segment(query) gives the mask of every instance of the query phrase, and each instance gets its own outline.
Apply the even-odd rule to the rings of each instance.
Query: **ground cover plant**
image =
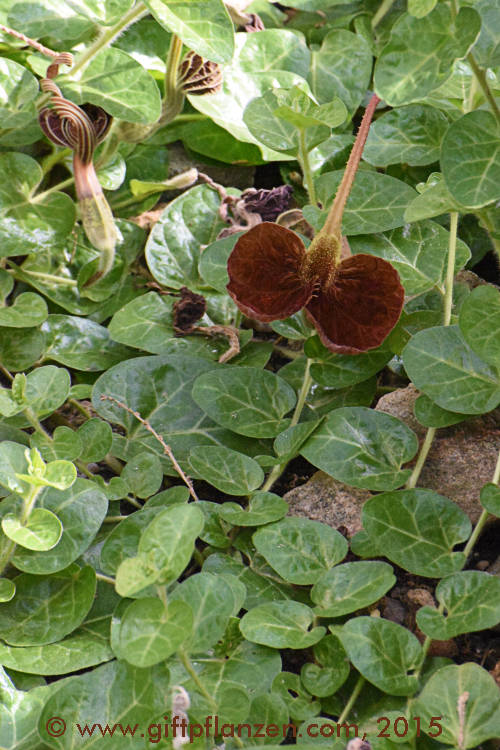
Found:
[[[474,553],[500,518],[500,457],[477,497],[480,509],[473,522],[451,495],[419,486],[426,459],[442,429],[494,413],[500,402],[500,295],[498,287],[459,271],[473,268],[498,284],[500,172],[500,10],[494,0],[354,0],[293,0],[286,4],[213,0],[1,0],[0,5],[0,379],[0,747],[4,749],[180,747],[187,738],[172,737],[172,719],[205,726],[190,738],[194,748],[268,746],[290,743],[343,749],[358,727],[356,750],[430,750],[498,747],[500,728],[499,665],[500,579],[475,563]],[[293,514],[283,496],[319,469],[346,492],[366,492],[359,531]],[[380,398],[412,383],[419,393],[414,408],[423,439],[401,419],[375,408]],[[407,617],[395,618],[386,605],[411,586],[428,594]]]

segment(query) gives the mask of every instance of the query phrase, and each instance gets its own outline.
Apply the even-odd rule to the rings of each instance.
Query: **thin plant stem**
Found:
[[[451,316],[453,297],[453,288],[456,254],[458,216],[458,212],[450,212],[450,225],[448,254],[444,301],[443,326],[449,326],[451,321]],[[426,460],[436,433],[436,428],[429,427],[419,453],[414,469],[405,486],[406,490],[415,488]]]
[[[68,398],[68,403],[72,405],[75,408],[84,416],[88,419],[90,419],[91,415],[89,411],[77,400],[72,398]]]
[[[356,136],[356,139],[350,154],[344,173],[343,177],[338,189],[324,225],[320,232],[323,235],[341,236],[341,225],[343,213],[361,158],[364,146],[367,139],[372,118],[376,108],[380,100],[376,94],[373,94],[366,109]]]
[[[363,687],[365,682],[365,678],[360,674],[350,697],[337,721],[337,725],[341,724],[345,721],[348,716],[358,697]]]
[[[133,506],[138,509],[142,509],[143,506],[135,499],[129,496],[127,496],[122,499],[124,500]]]
[[[71,176],[50,188],[38,194],[31,199],[31,202],[36,204],[40,202],[49,195],[55,192],[60,191],[70,186],[74,183],[74,178],[75,177]]]
[[[116,582],[116,581],[113,577],[109,576],[96,572],[96,576],[97,580],[100,580],[114,586]]]
[[[184,99],[184,94],[177,86],[178,69],[181,58],[183,45],[182,41],[176,34],[172,34],[166,62],[165,88],[165,92],[162,110],[162,114],[160,120],[162,126],[170,122],[179,115],[183,107]]]
[[[497,104],[495,97],[491,90],[487,80],[485,72],[477,63],[472,53],[469,53],[466,58],[485,97],[498,124],[500,125],[500,109]]]
[[[15,264],[9,259],[9,264],[12,268],[11,273],[22,281],[29,281],[30,276],[40,280],[49,284],[53,284],[63,286],[77,287],[77,280],[60,277],[51,274],[23,269]]]
[[[295,409],[291,420],[290,427],[294,426],[298,423],[313,381],[310,375],[311,360],[308,358],[306,362],[306,366],[302,383],[299,393]],[[263,492],[268,491],[277,480],[284,470],[286,468],[287,462],[274,466],[261,488]]]
[[[375,29],[376,27],[386,14],[388,13],[395,1],[396,0],[382,0],[382,1],[377,11],[373,17],[371,23],[372,29]]]
[[[413,489],[416,485],[426,460],[436,433],[436,428],[430,427],[427,431],[426,435],[421,447],[414,469],[405,486],[406,489]]]
[[[443,320],[443,326],[450,326],[453,297],[453,286],[455,267],[457,238],[458,218],[458,212],[450,212],[450,219],[449,244],[446,278],[445,283],[444,313]]]
[[[207,700],[215,712],[217,709],[217,705],[212,695],[208,691],[200,679],[188,655],[185,650],[181,648],[177,653],[181,662],[200,692]]]
[[[103,32],[88,48],[82,55],[71,71],[71,78],[82,71],[89,61],[94,57],[105,47],[113,41],[126,28],[138,20],[149,12],[148,8],[142,2],[138,2],[115,24]]]
[[[126,515],[117,515],[113,516],[108,516],[103,519],[103,523],[117,523],[128,518],[128,516]]]
[[[306,139],[306,131],[303,127],[299,132],[299,146],[298,159],[303,172],[305,185],[308,193],[310,203],[315,205],[317,204],[317,200],[313,176],[310,164],[309,155]]]

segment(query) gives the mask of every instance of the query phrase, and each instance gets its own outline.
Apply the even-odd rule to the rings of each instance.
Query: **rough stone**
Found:
[[[350,487],[334,479],[323,472],[318,471],[303,485],[287,492],[284,496],[289,505],[289,514],[322,522],[335,528],[346,527],[349,538],[362,528],[361,519],[361,510],[364,502],[372,496],[369,491]]]
[[[438,430],[418,481],[417,487],[430,489],[456,502],[475,524],[482,510],[479,500],[480,488],[492,479],[500,447],[500,408],[487,414],[470,418],[456,425]],[[411,385],[406,388],[396,390],[380,399],[376,408],[399,418],[415,431],[421,441],[427,431],[418,424],[413,414],[413,404],[419,392]]]

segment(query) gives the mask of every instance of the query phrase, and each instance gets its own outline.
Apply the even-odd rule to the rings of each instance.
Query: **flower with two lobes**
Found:
[[[51,79],[47,78],[42,80],[42,89],[52,94],[50,106],[43,108],[39,114],[40,126],[47,137],[55,144],[73,150],[73,163],[75,187],[83,228],[89,240],[100,252],[99,262],[97,272],[87,283],[87,286],[106,275],[112,267],[117,236],[116,228],[111,210],[104,195],[93,164],[93,157],[96,147],[105,137],[111,124],[111,118],[102,108],[89,104],[79,106],[64,98],[59,89]]]
[[[304,308],[307,316],[316,328],[323,344],[331,351],[341,354],[357,354],[378,347],[398,322],[404,301],[404,291],[397,272],[387,261],[368,254],[360,254],[342,258],[342,238],[340,229],[343,210],[359,163],[373,113],[379,100],[374,95],[366,111],[342,181],[324,227],[307,248],[299,236],[285,227],[269,222],[259,223],[239,238],[228,260],[228,292],[243,313],[249,317],[265,322],[284,319]]]
[[[385,260],[366,254],[360,254],[340,260],[341,239],[318,234],[307,251],[302,240],[292,231],[273,223],[263,222],[250,230],[238,240],[228,262],[229,283],[227,287],[229,293],[243,313],[264,323],[286,318],[303,308],[318,332],[322,343],[333,352],[344,354],[356,354],[379,346],[397,323],[402,309],[404,294],[397,271]]]

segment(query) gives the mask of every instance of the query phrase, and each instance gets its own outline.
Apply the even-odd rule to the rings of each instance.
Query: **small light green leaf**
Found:
[[[212,419],[223,427],[243,435],[262,438],[275,436],[288,426],[288,421],[282,418],[293,409],[296,399],[293,389],[278,376],[267,370],[261,370],[256,368],[227,366],[201,375],[195,381],[192,393],[194,400]]]
[[[404,367],[414,384],[440,406],[445,409],[465,414],[481,414],[495,408],[500,402],[500,373],[497,368],[486,364],[469,347],[463,339],[457,326],[445,327],[439,326],[420,331],[410,340],[403,353]]]
[[[218,214],[220,199],[217,193],[205,185],[201,185],[190,189],[168,204],[151,231],[146,246],[146,259],[150,270],[156,280],[162,285],[176,289],[186,286],[192,287],[201,284],[198,272],[198,263],[200,259],[200,246],[209,244],[214,241],[219,231],[225,226]]]
[[[236,526],[259,526],[274,522],[284,517],[288,510],[288,504],[282,498],[275,494],[270,492],[255,492],[252,496],[250,500],[249,506],[246,510],[236,503],[226,502],[218,506],[218,511],[219,515],[223,520]]]
[[[145,124],[155,122],[161,114],[161,99],[159,89],[153,77],[133,58],[125,52],[113,46],[102,50],[95,56],[84,70],[80,79],[76,81],[69,78],[62,78],[60,84],[64,95],[79,104],[89,102],[105,109],[111,116],[132,122]]]
[[[101,550],[100,559],[100,565],[105,573],[115,575],[120,564],[129,558],[136,559],[141,533],[162,509],[161,507],[152,507],[148,505],[140,510],[131,514],[114,527],[112,532],[108,535]]]
[[[432,491],[421,489],[413,489],[381,494],[368,500],[363,507],[362,516],[364,529],[376,542],[377,548],[392,562],[417,575],[428,577],[441,577],[455,572],[461,568],[465,561],[463,552],[453,552],[453,547],[468,538],[471,528],[470,520],[456,504],[444,497]]]
[[[468,570],[453,574],[440,581],[436,589],[435,596],[446,612],[446,616],[429,606],[424,606],[419,609],[416,616],[418,626],[427,636],[437,640],[447,640],[464,633],[493,628],[500,620],[500,578],[480,571]]]
[[[460,665],[449,665],[437,670],[428,680],[413,707],[415,714],[420,715],[423,729],[429,735],[436,736],[440,726],[439,742],[465,749],[475,748],[485,741],[500,736],[500,702],[497,686],[493,678],[485,669],[474,663],[465,663]],[[442,719],[438,724],[430,725],[431,719],[441,715]]]
[[[338,636],[328,635],[313,647],[315,663],[310,663],[303,665],[300,676],[302,683],[308,692],[315,696],[326,697],[333,695],[347,679],[350,670],[347,655]]]
[[[0,637],[10,645],[19,646],[41,645],[58,641],[81,624],[90,609],[94,599],[96,581],[94,569],[88,565],[82,568],[73,563],[67,568],[50,576],[36,576],[24,573],[15,578],[16,593],[13,599],[0,607]]]
[[[425,184],[420,183],[416,188],[422,191],[409,204],[405,212],[404,217],[407,222],[414,222],[438,216],[451,211],[459,211],[464,212],[461,206],[452,197],[448,189],[441,173],[432,173]]]
[[[230,617],[235,616],[243,605],[246,593],[245,587],[238,579],[231,575],[223,576],[218,576],[205,572],[192,575],[175,588],[168,602],[182,602],[189,606],[193,615],[193,626],[191,632],[186,631],[182,646],[192,653],[204,652],[211,648],[222,638]]]
[[[309,716],[318,714],[321,705],[319,701],[314,701],[312,697],[305,689],[298,674],[284,671],[275,677],[272,687],[272,692],[279,695],[286,704],[290,718],[296,721],[300,721]]]
[[[420,104],[415,104],[391,110],[385,113],[371,125],[368,137],[363,152],[363,157],[368,163],[381,167],[385,167],[391,164],[398,164],[402,162],[414,166],[427,165],[439,160],[442,140],[448,128],[449,122],[443,113],[431,106]]]
[[[421,394],[416,400],[414,406],[414,412],[415,416],[420,423],[426,427],[440,428],[450,426],[465,420],[468,415],[459,414],[444,409],[437,405],[425,394]]]
[[[120,646],[119,657],[138,667],[149,667],[166,659],[174,653],[193,628],[193,614],[191,608],[184,601],[169,601],[167,608],[158,598],[144,598],[131,602],[122,616],[119,634]]]
[[[167,344],[174,336],[172,316],[172,310],[175,303],[175,298],[170,296],[161,296],[155,292],[148,292],[147,294],[136,297],[115,313],[108,327],[111,338],[117,342],[149,352],[157,354],[163,353]]]
[[[387,260],[395,267],[399,274],[407,295],[417,295],[436,287],[440,289],[444,288],[449,244],[449,232],[435,222],[426,221],[416,223],[381,234],[356,237],[349,241],[353,253],[368,253]],[[460,270],[470,258],[470,250],[464,242],[457,240],[455,270]]]
[[[64,426],[59,426],[54,430],[51,440],[49,436],[42,435],[39,433],[33,433],[30,437],[30,446],[39,450],[42,456],[45,461],[62,460],[73,461],[81,455],[83,446],[79,433],[68,427]]]
[[[188,457],[189,464],[195,474],[213,485],[226,494],[235,495],[246,495],[259,487],[264,480],[264,474],[258,463],[248,456],[221,446],[200,445],[193,448]]]
[[[308,420],[307,422],[303,422],[288,428],[278,435],[275,440],[273,445],[275,453],[279,457],[293,456],[297,454],[299,450],[308,437],[313,433],[320,423],[320,420]]]
[[[89,371],[97,371],[104,370],[121,361],[130,357],[132,353],[129,349],[111,340],[107,329],[90,319],[74,316],[54,314],[48,316],[41,329],[46,335],[47,348],[45,352],[44,359],[53,360],[74,369]]]
[[[227,269],[227,262],[237,240],[242,234],[236,233],[227,237],[217,240],[206,247],[201,255],[198,267],[199,274],[206,283],[221,293],[226,293],[226,287],[229,281]]]
[[[454,199],[465,206],[472,208],[479,208],[500,198],[500,129],[494,117],[490,112],[478,110],[467,114],[452,123],[443,140],[441,156],[441,166],[446,186]]]
[[[236,34],[237,48],[237,63],[241,70],[247,73],[271,71],[287,71],[296,73],[306,79],[309,68],[311,54],[303,36],[295,31],[281,28],[270,28],[256,35],[249,35],[242,33]]]
[[[117,570],[115,586],[117,593],[123,597],[132,597],[156,582],[158,578],[158,572],[148,561],[143,555],[124,559],[120,564]]]
[[[131,596],[152,583],[157,582],[161,584],[169,583],[177,578],[187,565],[193,552],[195,541],[202,530],[204,523],[203,512],[194,505],[175,505],[158,513],[142,532],[138,546],[137,557],[127,558],[120,563],[116,573],[116,590],[122,596]]]
[[[50,252],[56,247],[60,247],[72,229],[75,221],[75,205],[69,196],[61,193],[51,193],[40,199],[34,194],[43,176],[42,169],[36,161],[26,154],[10,152],[0,155],[0,171],[3,177],[0,187],[0,253],[2,257]]]
[[[42,508],[34,508],[26,522],[25,522],[11,514],[4,516],[1,523],[5,535],[17,544],[25,548],[36,551],[47,551],[54,547],[58,542],[61,537],[63,529],[60,520],[52,512]]]
[[[342,560],[347,553],[348,547],[346,540],[339,532],[323,523],[302,518],[293,517],[287,518],[258,530],[253,536],[253,541],[257,550],[278,573],[282,578],[291,583],[300,585],[316,583],[324,573]]]
[[[54,573],[65,568],[87,550],[98,531],[107,512],[108,502],[102,491],[92,482],[78,477],[73,485],[65,490],[50,488],[44,489],[37,499],[37,506],[55,514],[62,524],[63,532],[59,542],[51,550],[41,554],[27,549],[17,548],[13,558],[14,565],[20,570],[38,575]]]
[[[26,292],[17,296],[14,300],[13,304],[9,307],[0,308],[0,326],[8,327],[21,328],[40,325],[47,317],[48,312],[45,300],[37,294]]]
[[[127,484],[132,492],[138,497],[144,499],[154,495],[159,489],[162,483],[163,475],[159,458],[155,455],[148,452],[143,452],[138,454],[127,463],[120,476]]]
[[[304,353],[314,361],[311,367],[311,375],[315,382],[327,387],[338,389],[362,382],[382,369],[392,357],[393,353],[384,343],[377,349],[356,355],[342,355],[333,353],[324,347],[316,335],[307,340],[304,346]]]
[[[300,130],[324,125],[330,128],[335,128],[342,124],[347,116],[346,107],[338,97],[334,97],[326,103],[318,105],[303,91],[298,86],[294,86],[291,90],[275,89],[274,92],[279,106],[274,111],[274,115],[290,123]]]
[[[422,660],[422,648],[416,636],[399,624],[378,617],[356,617],[349,620],[338,633],[352,663],[367,680],[383,691],[392,695],[412,695],[418,688],[418,677],[412,673]]]
[[[99,664],[112,659],[114,655],[109,645],[109,618],[99,621],[99,627],[90,630],[85,621],[82,626],[58,642],[39,646],[31,646],[15,647],[0,642],[0,662],[10,669],[37,675],[62,675]]]
[[[196,52],[201,56],[215,62],[223,63],[231,60],[234,49],[234,34],[232,22],[222,0],[167,0],[146,0],[145,3],[155,18],[161,25],[181,38],[185,45]]]
[[[272,648],[282,648],[301,649],[310,647],[322,639],[325,633],[325,627],[315,627],[309,630],[314,618],[313,611],[305,605],[294,601],[282,601],[261,605],[252,609],[244,615],[240,622],[240,629],[246,639],[252,642],[268,646]]]
[[[6,578],[0,578],[0,602],[8,602],[14,597],[16,589],[15,583],[11,580]],[[3,660],[1,664],[4,664]]]
[[[251,568],[225,554],[215,553],[209,556],[203,566],[203,571],[213,573],[218,576],[229,574],[238,578],[245,586],[247,591],[244,608],[248,610],[263,603],[293,598],[293,588],[268,577],[271,569],[266,565],[262,568],[262,574],[259,566]]]
[[[344,103],[351,117],[359,106],[369,85],[372,66],[372,54],[368,43],[360,36],[344,29],[332,29],[324,38],[320,49],[312,52],[310,72],[307,79],[316,98],[322,104],[328,102],[335,97],[339,97]]]
[[[390,39],[378,58],[375,68],[374,81],[376,94],[392,106],[397,106],[421,99],[445,82],[451,74],[454,61],[465,56],[478,35],[481,25],[480,16],[473,8],[463,7],[453,16],[450,7],[441,3],[424,17],[419,18],[403,13],[392,28]]]
[[[500,367],[500,343],[497,335],[500,328],[500,292],[493,286],[486,285],[475,288],[464,301],[460,309],[459,323],[461,332],[466,342],[481,359],[493,366]]]
[[[63,460],[57,460],[51,462],[46,465],[43,475],[35,474],[18,474],[19,478],[30,484],[41,487],[45,486],[52,487],[61,490],[65,490],[71,487],[76,479],[76,468],[73,463]]]
[[[372,604],[382,597],[396,582],[392,567],[386,563],[375,561],[346,562],[329,570],[316,581],[311,591],[311,599],[316,605],[315,614],[320,617],[339,617]]]
[[[480,498],[482,506],[489,512],[498,517],[500,517],[500,488],[497,484],[489,483],[481,488]]]
[[[362,170],[357,174],[343,214],[342,232],[348,236],[386,231],[405,224],[404,212],[416,194],[413,188],[407,184],[388,175]],[[304,216],[317,230],[323,225],[328,209],[334,198],[343,175],[343,170],[323,173],[316,181],[318,199],[323,205],[323,212],[313,206],[305,206]]]
[[[219,514],[218,511],[221,506],[217,503],[209,501],[199,501],[197,504],[203,512],[204,516],[204,526],[199,538],[212,547],[222,549],[226,549],[232,544],[232,540],[227,535],[228,527]]]
[[[98,418],[91,418],[79,427],[77,434],[81,441],[83,446],[83,450],[80,457],[83,462],[88,463],[102,460],[111,449],[112,439],[112,430],[110,424]]]
[[[331,412],[301,449],[301,454],[315,466],[341,481],[356,487],[376,490],[393,489],[402,485],[411,473],[408,469],[401,470],[402,464],[412,459],[418,448],[417,436],[400,420],[387,414],[362,407],[344,407]]]

